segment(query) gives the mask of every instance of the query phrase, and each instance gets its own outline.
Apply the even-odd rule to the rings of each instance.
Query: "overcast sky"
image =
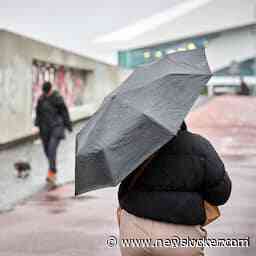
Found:
[[[90,42],[97,37],[111,32],[132,24],[139,20],[160,12],[172,7],[177,3],[182,2],[182,0],[130,0],[126,1],[122,0],[76,0],[72,1],[58,0],[22,0],[0,0],[0,27],[7,29],[68,49],[82,53],[86,53],[89,40]]]

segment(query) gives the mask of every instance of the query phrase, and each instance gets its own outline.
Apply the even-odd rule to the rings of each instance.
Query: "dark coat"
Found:
[[[69,113],[62,96],[56,91],[52,91],[54,92],[49,96],[43,95],[39,98],[36,109],[36,116],[35,125],[39,127],[40,133],[41,138],[48,137],[53,132],[54,136],[58,136],[64,138],[64,129],[66,128],[70,131],[72,131],[72,122],[71,124]]]
[[[136,171],[129,175],[120,185],[118,195],[120,206],[127,211],[137,216],[170,223],[192,225],[203,224],[205,221],[205,213],[203,203],[204,199],[214,205],[220,205],[225,203],[229,198],[231,191],[231,181],[220,158],[208,140],[198,135],[185,131],[180,131],[176,137],[159,150],[153,160],[148,164],[143,173],[138,179],[133,187],[129,190],[129,185]]]

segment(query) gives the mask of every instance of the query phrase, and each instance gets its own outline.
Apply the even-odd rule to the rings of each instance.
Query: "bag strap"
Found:
[[[137,171],[134,176],[130,183],[128,188],[127,191],[127,192],[123,197],[127,194],[128,194],[129,190],[130,192],[131,190],[135,185],[138,180],[142,175],[145,171],[146,168],[156,155],[156,153],[155,153],[151,155],[142,165]]]
[[[144,172],[146,168],[152,160],[156,155],[156,153],[153,154],[145,161],[144,162],[140,168],[138,168],[138,169],[131,181],[126,192],[126,193],[123,194],[122,198],[119,199],[124,200],[125,200],[125,199],[128,195],[128,194],[132,189],[135,185],[138,180],[142,175]],[[118,210],[120,207],[119,205]]]

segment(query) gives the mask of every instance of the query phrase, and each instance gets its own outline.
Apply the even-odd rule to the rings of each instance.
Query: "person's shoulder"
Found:
[[[57,102],[62,102],[63,101],[63,97],[62,96],[59,92],[60,91],[54,90],[51,95],[51,99]]]
[[[205,137],[199,134],[188,131],[182,131],[178,133],[176,137],[176,143],[179,143],[188,145],[192,146],[196,148],[207,147],[211,146],[211,144],[209,140]]]
[[[54,90],[53,89],[51,96],[54,97],[62,97],[60,93],[58,92],[60,91]]]
[[[189,131],[185,130],[187,131],[179,131],[177,135],[178,138],[190,138],[204,140],[208,141],[207,140],[204,136],[203,136],[197,133],[196,133]]]
[[[210,142],[207,138],[200,134],[191,132],[190,131],[186,131],[186,136],[187,136],[196,141],[198,141],[202,143],[206,143],[209,144]]]

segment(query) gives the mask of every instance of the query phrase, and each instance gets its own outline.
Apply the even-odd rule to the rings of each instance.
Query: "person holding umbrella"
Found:
[[[163,255],[195,256],[203,255],[203,247],[198,246],[185,248],[178,246],[177,248],[152,246],[156,239],[170,239],[174,238],[178,243],[179,240],[188,238],[195,239],[205,239],[207,234],[203,226],[206,221],[205,207],[204,200],[213,205],[223,205],[228,199],[231,192],[231,181],[220,158],[209,141],[199,135],[188,132],[184,121],[176,136],[153,155],[150,160],[140,166],[126,178],[122,182],[119,188],[118,196],[120,207],[120,241],[123,239],[151,239],[151,247],[125,247],[120,245],[121,251],[123,256],[155,255],[159,256]]]
[[[119,200],[121,208],[120,229],[121,238],[146,238],[153,234],[155,239],[158,235],[171,235],[176,234],[182,236],[186,234],[193,235],[197,238],[205,236],[205,231],[199,226],[208,219],[208,209],[215,209],[218,214],[216,206],[208,207],[210,202],[214,205],[223,204],[228,198],[232,187],[222,162],[209,142],[201,137],[188,132],[183,121],[204,87],[212,75],[208,65],[204,48],[195,50],[172,53],[157,61],[137,68],[118,88],[105,98],[99,109],[76,136],[75,189],[77,195],[93,190],[117,185],[122,182],[119,191]],[[202,255],[202,250],[160,250],[142,249],[126,250],[121,247],[122,255],[182,255]]]
[[[38,101],[36,108],[36,114],[35,125],[39,127],[39,132],[43,145],[44,151],[49,163],[49,167],[47,176],[46,181],[50,184],[55,185],[56,181],[56,176],[57,172],[56,161],[57,149],[61,140],[65,138],[65,127],[68,131],[72,132],[72,122],[71,124],[69,113],[63,98],[58,92],[52,89],[52,84],[49,82],[45,82],[42,87],[43,92],[41,96]]]

